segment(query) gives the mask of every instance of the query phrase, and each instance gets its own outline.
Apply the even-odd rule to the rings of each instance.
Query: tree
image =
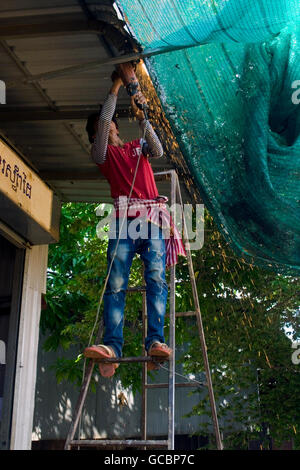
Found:
[[[290,328],[292,340],[299,340],[299,279],[274,273],[254,266],[235,256],[217,229],[210,215],[206,211],[205,220],[205,243],[201,250],[192,254],[214,388],[220,418],[227,417],[223,431],[231,436],[227,441],[227,447],[246,446],[249,439],[268,433],[279,442],[293,437],[297,446],[300,422],[300,414],[297,405],[300,381],[299,367],[291,362],[291,341],[287,336],[285,329]],[[50,246],[48,275],[47,308],[42,314],[41,323],[42,331],[48,336],[44,346],[46,350],[55,350],[59,345],[66,349],[77,344],[79,355],[72,361],[61,357],[55,365],[58,380],[70,380],[80,385],[82,378],[83,357],[81,353],[88,342],[95,320],[100,294],[106,275],[106,255],[107,241],[96,236],[96,227],[99,220],[95,213],[96,204],[68,203],[63,206],[60,244]],[[179,318],[176,322],[176,345],[186,344],[187,348],[179,360],[186,374],[198,375],[203,369],[203,364],[200,343],[194,319]],[[124,331],[124,355],[133,356],[141,354],[142,344],[141,314],[142,306],[142,295],[135,293],[127,295]],[[186,260],[182,259],[177,267],[176,311],[193,310],[192,295]],[[139,390],[141,382],[141,369],[138,364],[129,364],[116,370],[124,387],[132,387],[134,392]],[[135,257],[131,271],[130,286],[142,285],[141,262]],[[193,414],[210,414],[207,397],[192,410]],[[242,425],[241,433],[234,433],[234,421]]]
[[[235,421],[243,424],[245,444],[250,437],[259,438],[266,427],[271,436],[279,442],[293,437],[298,444],[299,421],[299,408],[297,404],[297,393],[300,383],[299,367],[291,362],[291,342],[286,335],[286,329],[290,327],[293,340],[299,339],[299,280],[289,276],[284,276],[249,265],[236,257],[231,251],[215,228],[212,219],[207,217],[206,221],[207,237],[203,250],[194,257],[194,263],[205,331],[214,388],[217,398],[222,399],[218,407],[220,417],[231,412]],[[195,373],[203,367],[199,352],[199,339],[194,336],[191,342],[189,353],[184,362],[186,372]],[[207,412],[207,402],[203,401],[192,412],[201,414]],[[231,426],[227,421],[225,432],[229,433]]]

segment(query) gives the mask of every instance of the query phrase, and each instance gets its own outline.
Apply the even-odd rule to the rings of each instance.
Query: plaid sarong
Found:
[[[176,264],[178,260],[178,256],[186,256],[186,253],[184,245],[178,230],[167,208],[166,203],[169,199],[165,196],[159,196],[155,199],[147,199],[131,198],[129,199],[125,196],[120,196],[114,200],[115,216],[118,217],[124,217],[125,215],[129,218],[140,217],[162,228],[165,241],[166,251],[166,269]]]

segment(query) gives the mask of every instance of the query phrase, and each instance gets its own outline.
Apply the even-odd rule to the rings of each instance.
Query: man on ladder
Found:
[[[118,93],[121,86],[132,87],[133,82],[127,79],[129,71],[134,77],[133,81],[137,83],[131,64],[123,64],[113,75],[113,84],[100,114],[94,113],[88,119],[86,129],[92,146],[91,153],[93,159],[110,184],[111,195],[114,200],[116,237],[109,239],[107,255],[108,264],[107,281],[104,297],[104,331],[103,344],[89,346],[84,351],[84,357],[94,359],[106,359],[122,356],[123,338],[123,322],[126,290],[131,266],[135,253],[139,253],[145,267],[144,275],[146,286],[148,324],[145,348],[149,356],[167,360],[172,352],[165,343],[163,330],[168,290],[165,278],[165,268],[176,263],[178,254],[186,256],[184,246],[165,206],[167,198],[159,196],[149,158],[160,158],[163,154],[163,148],[149,121],[145,117],[146,100],[137,86],[131,96],[132,111],[138,120],[144,137],[124,144],[119,135],[118,124],[114,115]],[[113,376],[119,364],[111,362],[99,362],[99,369],[102,376],[107,377]],[[130,236],[130,224],[139,211],[140,238],[135,239]],[[147,370],[157,369],[157,363],[150,361]],[[169,237],[164,236],[167,225]],[[125,213],[124,226],[121,221]]]

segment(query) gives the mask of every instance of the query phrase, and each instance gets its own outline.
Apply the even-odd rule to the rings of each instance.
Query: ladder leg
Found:
[[[95,362],[96,361],[90,360],[87,365],[81,387],[80,392],[74,413],[71,425],[65,443],[64,450],[71,450],[70,442],[74,439],[75,433],[79,423],[83,408],[86,397],[92,376],[94,368]],[[95,344],[99,343],[103,334],[103,316],[100,320],[97,333]]]
[[[175,266],[170,268],[170,327],[169,342],[173,352],[169,360],[168,404],[168,441],[155,441],[156,445],[168,445],[168,450],[174,450],[175,430],[175,272],[176,274]],[[185,220],[183,212],[184,231],[183,231],[189,271],[194,299],[198,330],[200,339],[208,388],[214,428],[216,439],[218,449],[222,450],[223,446],[220,433],[211,377],[200,307],[189,244],[187,237],[187,233]],[[80,418],[93,372],[95,361],[90,361],[87,366],[80,393],[68,435],[65,444],[65,450],[71,450],[71,443],[79,445],[80,441],[74,441],[74,437]],[[144,362],[143,367],[143,385],[142,408],[142,415],[141,426],[142,440],[136,442],[140,445],[145,446],[154,443],[146,440],[147,432],[147,362],[141,358],[139,362]],[[178,178],[175,169],[171,172],[171,205],[175,204],[176,200],[176,192],[178,192],[181,207],[183,210],[183,205]],[[147,312],[146,293],[143,297],[143,339],[145,339],[147,326],[146,325]],[[103,319],[101,319],[96,340],[96,344],[98,344],[102,335],[103,325]],[[111,441],[125,443],[133,441]],[[95,444],[94,441],[85,441],[89,443]],[[103,445],[107,441],[102,441]]]
[[[178,193],[183,215],[183,219],[184,229],[183,231],[189,271],[192,288],[196,314],[198,330],[200,339],[204,362],[204,366],[205,370],[209,396],[216,442],[218,450],[223,450],[223,445],[219,428],[216,406],[209,364],[207,352],[207,348],[205,338],[199,301],[193,266],[192,258],[191,257],[189,241],[187,237],[187,231],[185,219],[183,209],[183,205],[179,183],[177,178],[177,191]]]
[[[89,361],[86,370],[83,382],[82,382],[80,394],[75,408],[74,415],[64,447],[65,450],[70,450],[70,443],[74,438],[75,433],[77,428],[84,404],[89,386],[93,371],[95,362],[93,361]]]

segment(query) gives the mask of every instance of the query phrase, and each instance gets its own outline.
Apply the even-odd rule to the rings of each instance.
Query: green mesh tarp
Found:
[[[131,30],[145,50],[162,50],[162,54],[151,57],[147,62],[149,72],[185,159],[207,207],[225,237],[237,254],[250,262],[284,273],[299,275],[300,271],[300,74],[300,1],[295,0],[120,0],[119,4]],[[170,52],[171,48],[183,46],[188,48]]]

